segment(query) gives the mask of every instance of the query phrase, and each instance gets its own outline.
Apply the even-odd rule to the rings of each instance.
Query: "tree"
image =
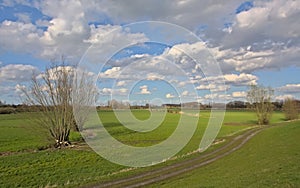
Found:
[[[77,89],[81,87],[81,91],[87,91],[84,93],[89,93],[91,85],[91,80],[88,81],[86,76],[79,77],[86,80],[76,81],[76,76],[74,67],[65,65],[64,62],[60,65],[54,63],[46,69],[44,73],[37,76],[33,76],[31,82],[29,89],[24,88],[23,91],[26,97],[24,102],[32,106],[37,106],[40,110],[40,116],[38,119],[38,123],[48,130],[51,136],[55,141],[54,146],[59,148],[71,145],[70,144],[69,137],[71,129],[73,128],[78,130],[73,113],[73,98],[77,97],[75,101],[79,101],[86,97],[92,97],[92,100],[95,93],[90,93],[89,96],[72,95],[72,89]],[[84,123],[86,114],[83,113],[76,118],[81,125]],[[77,109],[79,109],[79,103],[77,102]],[[87,98],[84,102],[85,104],[88,99]],[[74,83],[75,87],[72,87]],[[81,95],[84,92],[80,92]],[[89,82],[89,84],[85,83]]]
[[[94,111],[93,110],[93,105],[96,103],[98,95],[98,90],[94,83],[98,76],[94,74],[86,71],[77,69],[74,73],[74,80],[73,85],[72,96],[74,119],[76,122],[76,126],[73,128],[77,131],[79,131],[83,130],[84,123],[86,122],[89,116],[90,112]]]
[[[250,105],[256,112],[257,117],[259,126],[260,125],[265,125],[269,124],[270,119],[273,111],[273,105],[271,101],[274,94],[274,90],[272,88],[268,87],[252,85],[250,88],[250,89],[247,94],[247,98]]]
[[[293,120],[298,118],[299,116],[299,109],[298,102],[294,99],[290,98],[286,98],[288,99],[285,99],[283,105],[283,109],[285,116],[287,120]]]
[[[128,109],[130,108],[130,104],[127,102],[123,103],[121,100],[120,102],[114,99],[113,99],[109,101],[108,102],[108,106],[113,109]]]

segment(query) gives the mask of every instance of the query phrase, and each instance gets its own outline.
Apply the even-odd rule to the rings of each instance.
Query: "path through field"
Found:
[[[95,188],[116,187],[124,187],[129,188],[140,187],[161,181],[187,172],[203,166],[213,162],[223,157],[228,155],[242,147],[245,143],[255,135],[265,128],[256,128],[250,129],[234,138],[229,142],[223,146],[209,153],[201,155],[195,158],[190,159],[173,164],[154,170],[150,171],[137,175],[126,178],[113,181],[97,185],[91,187]]]

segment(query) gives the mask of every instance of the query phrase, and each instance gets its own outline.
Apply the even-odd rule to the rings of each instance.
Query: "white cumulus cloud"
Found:
[[[277,88],[278,90],[284,93],[300,93],[300,84],[287,84],[287,85]]]
[[[150,94],[152,93],[148,90],[148,86],[146,85],[142,85],[144,86],[140,86],[140,93],[138,94],[144,94],[142,95],[146,94]]]
[[[170,93],[168,93],[164,96],[168,99],[176,98],[174,97],[176,96]]]
[[[232,95],[233,98],[245,98],[247,95],[248,94],[244,91],[236,91],[238,92],[233,92]]]
[[[15,64],[10,64],[0,68],[0,82],[21,82],[28,81],[32,78],[33,74],[37,74],[39,72],[38,68],[31,65]]]

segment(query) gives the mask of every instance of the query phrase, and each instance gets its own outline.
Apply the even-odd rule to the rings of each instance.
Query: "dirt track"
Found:
[[[213,162],[223,157],[228,155],[242,147],[246,142],[259,132],[263,130],[263,128],[256,128],[245,131],[246,132],[233,138],[227,143],[223,146],[209,153],[201,155],[197,157],[166,166],[137,175],[101,184],[90,187],[96,188],[113,187],[125,187],[129,188],[140,187],[147,185],[167,179],[193,170]]]

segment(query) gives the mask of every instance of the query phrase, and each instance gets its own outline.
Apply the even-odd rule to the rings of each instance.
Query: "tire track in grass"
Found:
[[[94,188],[117,187],[125,187],[129,188],[140,187],[161,181],[169,178],[174,177],[201,167],[211,163],[228,155],[241,148],[248,141],[254,136],[261,131],[268,127],[259,127],[248,130],[244,133],[233,138],[231,138],[231,141],[219,148],[209,153],[197,156],[197,157],[183,161],[153,170],[148,171],[141,174],[109,182],[104,183],[99,185],[89,186]]]

